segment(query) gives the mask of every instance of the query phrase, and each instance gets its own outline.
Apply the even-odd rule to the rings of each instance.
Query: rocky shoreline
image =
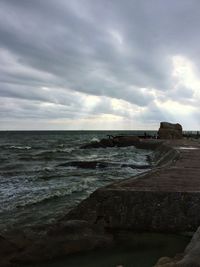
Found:
[[[113,245],[115,238],[115,232],[120,229],[138,232],[163,232],[176,233],[186,231],[195,231],[200,224],[200,217],[198,216],[200,207],[200,185],[198,182],[199,167],[194,158],[189,160],[193,152],[199,160],[200,152],[200,146],[195,143],[184,140],[165,141],[155,140],[134,140],[135,144],[143,148],[155,149],[154,158],[152,161],[153,170],[144,174],[122,181],[115,183],[97,190],[66,215],[60,221],[53,225],[28,229],[24,229],[23,233],[16,231],[7,232],[0,235],[0,266],[14,266],[18,264],[27,266],[30,263],[35,263],[43,261],[48,261],[74,253]],[[183,254],[171,259],[166,257],[159,260],[156,266],[170,267],[171,266],[200,266],[200,230],[198,230]],[[194,179],[191,186],[187,178],[188,173],[193,173],[190,179]],[[177,181],[176,176],[185,178]],[[181,170],[185,170],[186,174],[181,174]],[[129,139],[128,143],[134,141]],[[177,149],[181,147],[185,149]],[[189,148],[196,148],[193,150]]]

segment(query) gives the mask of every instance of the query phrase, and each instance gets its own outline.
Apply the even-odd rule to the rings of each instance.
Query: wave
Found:
[[[32,148],[31,146],[13,146],[15,145],[11,146],[8,148],[13,149],[26,150],[28,150]]]
[[[99,142],[101,140],[95,137],[93,137],[90,141],[93,142]]]
[[[74,150],[76,149],[74,148],[57,148],[50,150],[46,150],[36,153],[35,156],[46,156],[51,155],[55,153],[70,153]]]
[[[54,167],[47,167],[49,166],[42,168],[41,171],[48,172],[53,172],[55,170]]]
[[[51,195],[46,196],[36,199],[32,198],[32,200],[26,201],[22,202],[24,203],[20,203],[15,207],[19,209],[21,208],[44,204],[45,203],[51,201],[68,196],[74,193],[80,193],[89,189],[91,189],[91,183],[95,182],[94,181],[94,179],[87,178],[83,180],[82,180],[78,183],[71,185],[69,186],[71,187],[66,190],[58,191],[55,193]]]
[[[59,152],[70,153],[76,149],[74,148],[61,148],[63,149],[60,148],[58,149],[56,149],[55,152]]]

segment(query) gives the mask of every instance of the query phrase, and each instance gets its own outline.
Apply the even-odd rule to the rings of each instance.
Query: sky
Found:
[[[185,130],[200,130],[200,0],[192,0],[77,0],[0,0],[0,130],[117,130],[158,129],[160,121],[168,121],[173,123],[180,122]]]

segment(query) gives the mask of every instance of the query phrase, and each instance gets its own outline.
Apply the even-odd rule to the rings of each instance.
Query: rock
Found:
[[[168,257],[163,257],[159,259],[157,263],[154,267],[173,267],[177,266],[174,264],[176,263],[172,261],[174,260]]]
[[[102,139],[98,142],[92,142],[84,145],[80,147],[81,149],[98,148],[115,147],[113,146],[122,147],[138,145],[140,141],[138,136],[117,136],[113,137],[109,136],[109,139]]]
[[[99,233],[103,233],[104,231],[104,229],[98,225],[91,225],[88,221],[82,220],[69,220],[67,221],[62,221],[58,224],[54,226],[51,226],[48,232],[47,233],[48,236],[55,236],[62,235],[60,236],[67,235],[68,238],[70,234],[74,239],[74,234],[79,235],[88,234],[90,235],[98,232]]]
[[[14,243],[10,241],[6,238],[2,236],[0,236],[0,267],[6,267],[10,265],[9,262],[9,256],[17,251],[18,249]]]
[[[112,139],[103,139],[97,142],[91,142],[80,147],[82,149],[98,148],[100,148],[113,147],[114,145],[114,144]]]
[[[156,267],[200,267],[200,227],[199,227],[192,238],[192,239],[186,248],[183,255],[177,255],[172,259],[166,257],[160,258],[155,266]],[[169,259],[168,263],[167,260],[167,259]],[[166,263],[165,261],[166,258]]]
[[[153,267],[177,267],[179,266],[175,264],[177,263],[172,263],[174,262],[170,263],[162,264],[157,264]],[[190,267],[192,267],[191,265]],[[188,265],[188,267],[189,267],[189,266]]]
[[[99,161],[70,161],[72,162],[68,162],[57,165],[58,166],[65,166],[65,167],[69,166],[86,169],[93,169],[98,168],[100,169],[110,167],[114,167],[127,168],[127,167],[135,169],[149,169],[150,167],[150,165],[140,165],[132,164],[122,163],[124,164],[118,163],[107,162]]]
[[[159,259],[157,263],[158,265],[162,265],[167,263],[171,263],[172,259],[168,257],[163,257]]]
[[[200,227],[198,227],[197,231],[196,231],[187,247],[186,246],[185,253],[187,254],[191,253],[194,249],[199,249],[199,263],[200,261]]]
[[[1,236],[0,237],[0,257],[6,256],[7,255],[15,251],[16,251],[17,248],[16,245],[12,242],[6,239],[5,237]]]
[[[11,263],[23,264],[40,262],[50,260],[70,254],[95,249],[93,248],[109,246],[112,242],[112,237],[104,233],[104,229],[98,225],[92,225],[86,221],[82,220],[68,220],[70,221],[61,222],[51,227],[47,232],[47,234],[40,239],[36,240],[28,247],[21,252],[23,253],[19,253],[11,259]]]
[[[101,139],[103,140],[99,140],[101,141],[99,142],[102,148],[103,147],[113,147],[115,145],[113,139]]]
[[[160,125],[159,132],[158,130],[158,135],[160,139],[181,139],[182,137],[182,127],[181,125],[177,123],[178,124],[174,124],[166,122],[161,122]]]
[[[109,163],[98,161],[74,161],[70,162],[64,163],[57,165],[60,166],[70,166],[80,168],[87,169],[104,168],[108,167],[109,165]]]
[[[182,260],[178,262],[179,264],[179,266],[187,267],[192,266],[196,267],[200,267],[200,227],[199,227],[192,238],[189,244],[186,248],[185,250],[185,254]]]
[[[133,146],[139,143],[140,141],[138,136],[117,136],[113,138],[113,141],[116,146],[120,147],[129,146]]]

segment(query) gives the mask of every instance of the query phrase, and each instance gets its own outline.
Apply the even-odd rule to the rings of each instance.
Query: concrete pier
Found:
[[[135,231],[166,232],[176,232],[195,231],[200,224],[200,143],[184,140],[173,140],[164,142],[160,152],[162,155],[163,145],[168,151],[168,160],[164,160],[165,165],[158,166],[148,173],[112,184],[96,191],[76,208],[67,215],[67,219],[82,219],[87,220],[93,224],[103,224],[106,229],[114,230],[117,229],[129,229]],[[165,164],[170,161],[171,160],[170,164]],[[159,152],[157,156],[159,160]],[[176,154],[175,158],[172,157]]]

